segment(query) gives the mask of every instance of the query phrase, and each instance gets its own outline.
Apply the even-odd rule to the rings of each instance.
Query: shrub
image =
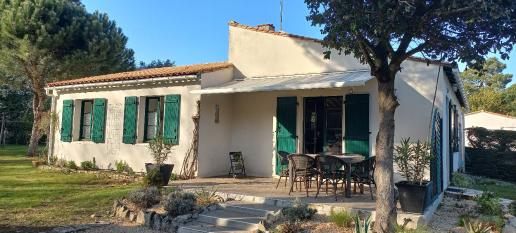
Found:
[[[465,174],[457,172],[454,172],[452,178],[452,185],[460,187],[468,188],[472,187],[473,181],[473,179],[469,176]]]
[[[502,211],[502,206],[500,202],[500,199],[493,193],[488,191],[484,191],[482,194],[475,198],[475,200],[479,208],[479,211],[484,214],[489,215],[501,215]]]
[[[81,162],[81,168],[84,170],[98,170],[98,167],[96,165],[94,160],[92,161],[85,161]]]
[[[191,212],[194,210],[196,201],[196,197],[194,194],[185,192],[171,192],[167,197],[164,204],[163,205],[165,210],[168,211],[169,216],[176,216],[186,214]]]
[[[463,214],[459,216],[458,225],[459,226],[464,227],[467,222],[470,221],[471,221],[471,216],[468,214]]]
[[[166,143],[165,139],[162,136],[158,135],[153,140],[149,141],[148,147],[152,154],[155,162],[157,164],[162,164],[166,161],[169,156],[171,152],[172,144]]]
[[[294,222],[308,220],[312,219],[312,217],[316,214],[317,210],[309,207],[308,206],[307,204],[303,203],[298,199],[296,199],[293,206],[291,207],[284,208],[282,212],[285,217],[286,217],[287,221]]]
[[[127,199],[138,207],[141,208],[148,208],[160,202],[161,196],[159,190],[155,187],[148,187],[150,188],[146,188],[135,190],[129,193]]]
[[[331,211],[329,218],[330,218],[330,221],[341,227],[350,227],[353,220],[354,214],[349,213],[348,211],[344,210],[345,211],[341,211],[337,212]]]
[[[507,172],[510,171],[516,171],[516,153],[512,152],[498,152],[494,150],[477,149],[471,148],[466,148],[466,170],[470,173],[475,175],[488,177],[490,178],[502,180],[510,182],[516,182],[516,172]]]
[[[277,226],[275,231],[273,232],[282,233],[296,233],[303,232],[303,229],[300,223],[298,222],[286,222]]]
[[[212,204],[216,204],[224,201],[224,200],[221,196],[217,194],[217,190],[214,189],[210,190],[204,190],[204,188],[201,188],[201,190],[195,191],[194,194],[196,195],[197,205],[202,206],[208,206]]]
[[[122,160],[121,160],[119,161],[115,161],[116,172],[117,171],[119,173],[125,172],[129,173],[133,173],[133,169],[127,164],[128,163]]]
[[[502,229],[505,223],[505,220],[499,215],[486,215],[488,216],[483,216],[479,217],[479,220],[484,223],[490,226],[492,227],[490,228],[497,230],[495,231],[501,232]]]
[[[430,145],[426,142],[418,140],[416,143],[410,142],[410,138],[406,138],[401,140],[400,145],[395,146],[394,160],[398,166],[402,176],[409,182],[418,183],[422,183],[424,179],[425,170],[430,166],[430,163],[433,157],[430,152]]]
[[[50,165],[56,165],[57,161],[58,161],[58,157],[56,156],[50,156],[49,161]]]
[[[147,187],[151,187],[153,186],[158,187],[162,187],[163,185],[163,178],[160,172],[157,168],[154,168],[145,175],[144,180],[144,185]]]
[[[464,227],[467,233],[487,233],[491,232],[492,228],[492,227],[487,224],[484,223],[479,221],[472,221],[469,219],[464,223]]]
[[[75,162],[76,161],[70,160],[72,161],[68,161],[65,166],[65,167],[76,170],[78,169],[78,167]]]

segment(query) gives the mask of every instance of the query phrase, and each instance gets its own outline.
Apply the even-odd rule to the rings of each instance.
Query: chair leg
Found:
[[[372,184],[370,180],[368,183],[370,191],[371,199],[374,200],[374,199],[372,191]]]
[[[309,180],[308,177],[305,177],[304,180],[305,180],[305,184],[306,196],[309,197],[309,195],[308,191],[309,185],[311,181],[311,177]]]
[[[355,179],[353,183],[354,189],[353,191],[356,195],[357,190],[357,186],[356,188],[357,184],[357,182]]]
[[[289,191],[289,196],[293,190],[294,186],[294,183],[296,183],[296,187],[297,187],[296,178],[296,176],[293,176],[292,179]]]
[[[328,195],[328,182],[326,179],[326,195]]]
[[[286,187],[287,185],[288,180],[289,176],[287,176],[286,175],[285,180],[284,186]]]
[[[337,201],[337,187],[338,185],[335,179],[333,182],[333,190],[335,201]]]
[[[276,188],[277,189],[280,183],[282,177],[281,174],[277,183]]]
[[[322,188],[323,179],[319,179],[317,187],[317,191],[315,197],[316,199],[318,197],[320,190],[321,186]]]

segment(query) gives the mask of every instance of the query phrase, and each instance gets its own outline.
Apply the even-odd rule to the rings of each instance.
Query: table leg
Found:
[[[351,198],[351,165],[350,163],[346,163],[347,169],[346,178],[346,182],[345,197],[347,198]]]

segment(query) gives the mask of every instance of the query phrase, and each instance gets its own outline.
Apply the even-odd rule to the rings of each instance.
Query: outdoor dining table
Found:
[[[325,156],[332,156],[336,157],[343,162],[343,163],[346,167],[347,172],[346,175],[346,180],[345,197],[347,198],[351,198],[351,170],[352,164],[354,164],[362,162],[365,158],[365,157],[359,154],[325,154]],[[293,172],[289,172],[289,182],[293,182]],[[309,156],[315,159],[315,157],[319,154],[306,154]],[[293,170],[292,169],[289,163],[289,171]]]

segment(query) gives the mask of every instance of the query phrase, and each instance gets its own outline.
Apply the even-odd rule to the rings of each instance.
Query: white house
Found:
[[[276,31],[272,25],[247,26],[231,21],[229,25],[229,54],[226,62],[151,69],[97,76],[58,82],[48,84],[47,92],[52,98],[52,111],[58,115],[57,130],[52,136],[49,155],[79,161],[95,159],[102,168],[112,167],[115,160],[124,160],[137,171],[143,170],[144,163],[153,161],[145,142],[161,133],[168,142],[177,144],[170,162],[175,164],[174,172],[178,173],[185,155],[193,144],[195,126],[192,116],[200,115],[198,130],[198,176],[207,177],[227,174],[229,168],[228,151],[243,151],[248,175],[267,177],[276,176],[276,151],[311,153],[330,151],[341,153],[359,153],[365,156],[374,156],[375,138],[378,130],[377,82],[370,74],[369,68],[350,55],[340,55],[334,51],[330,60],[323,58],[324,49],[319,40]],[[431,170],[431,179],[436,180],[436,193],[449,185],[450,172],[457,169],[464,157],[463,110],[467,105],[457,68],[450,64],[416,58],[411,58],[402,64],[402,71],[397,75],[396,92],[400,105],[396,112],[395,143],[406,137],[431,141],[437,156]],[[200,103],[199,114],[196,104]]]
[[[516,131],[516,118],[514,117],[497,113],[485,111],[478,111],[465,114],[465,128],[481,127],[492,130],[509,130]]]

